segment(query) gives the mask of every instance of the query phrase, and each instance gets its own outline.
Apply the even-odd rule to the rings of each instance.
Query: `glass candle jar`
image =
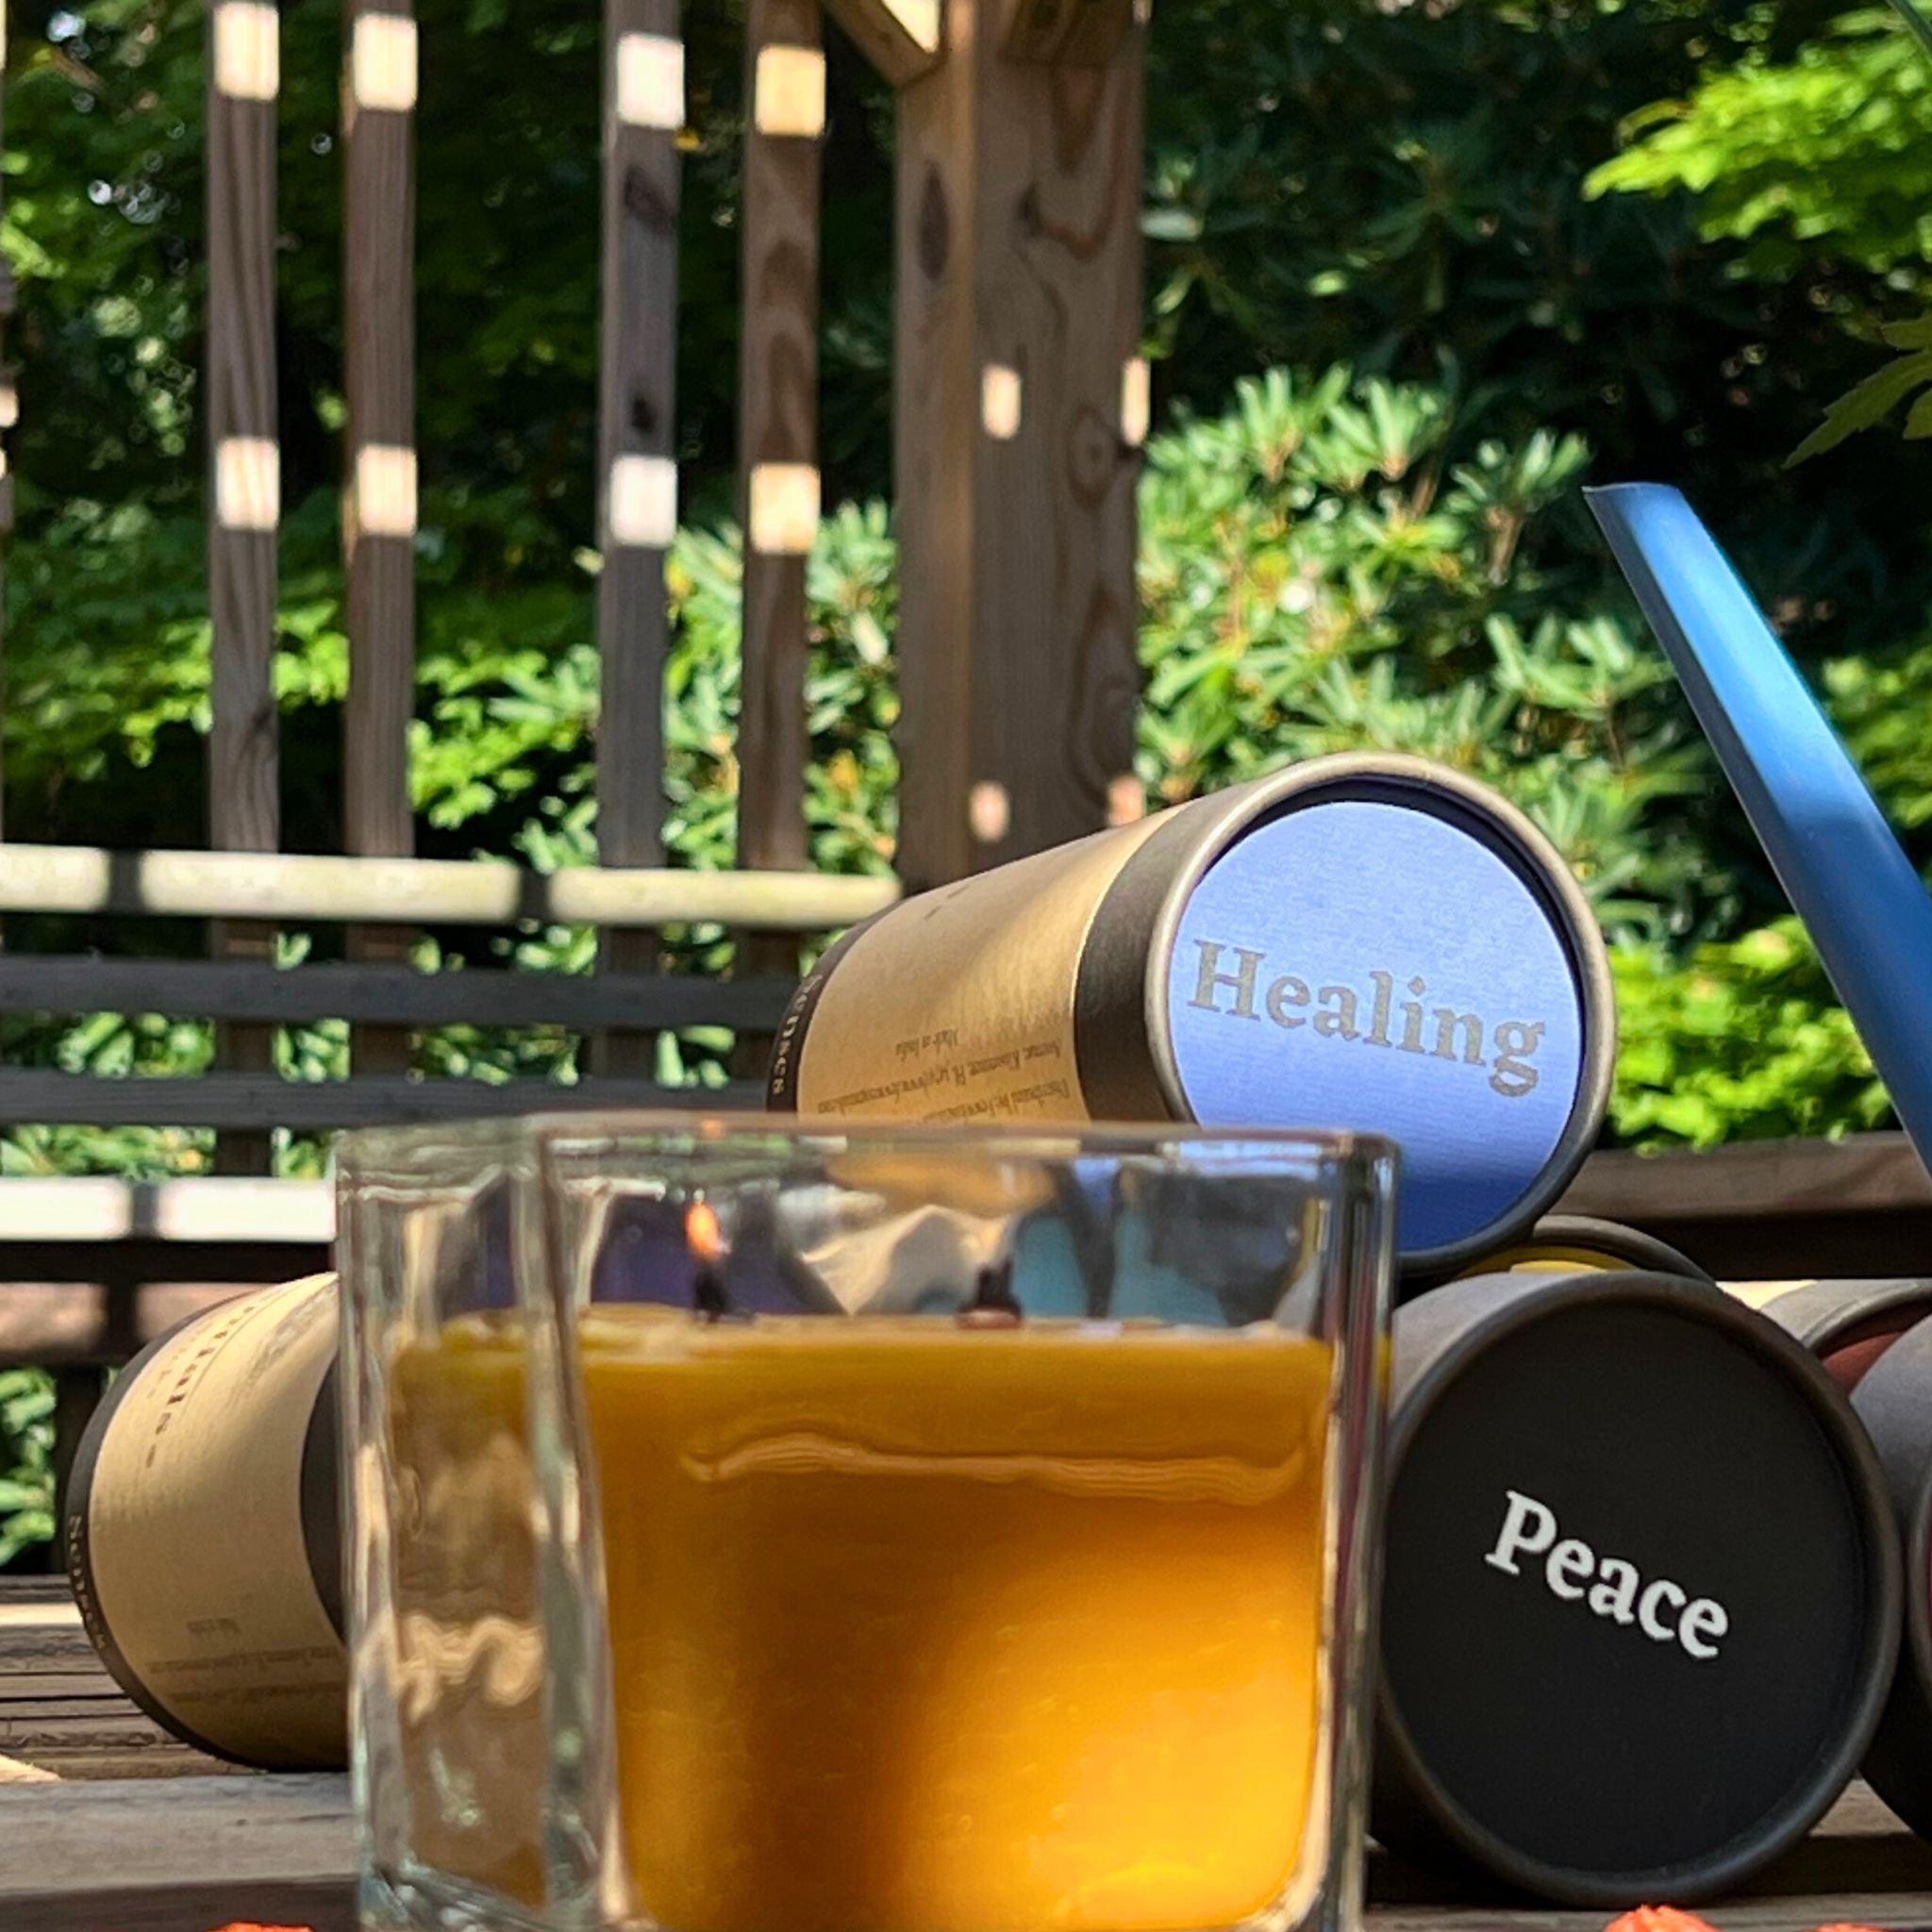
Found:
[[[355,1775],[370,1927],[561,1932],[1202,1932],[1210,1927],[1343,1928],[1359,1909],[1365,1664],[1386,1365],[1393,1151],[1369,1137],[1124,1129],[964,1130],[592,1115],[349,1136],[341,1154]]]

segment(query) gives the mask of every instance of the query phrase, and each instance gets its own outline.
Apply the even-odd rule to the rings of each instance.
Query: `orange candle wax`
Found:
[[[601,1485],[623,1830],[640,1907],[673,1932],[1155,1932],[1236,1924],[1296,1886],[1317,1750],[1328,1351],[1273,1327],[1228,1332],[1049,1324],[975,1330],[934,1321],[800,1319],[706,1324],[650,1309],[598,1310],[581,1325],[584,1381]],[[511,1344],[448,1356],[475,1373]]]

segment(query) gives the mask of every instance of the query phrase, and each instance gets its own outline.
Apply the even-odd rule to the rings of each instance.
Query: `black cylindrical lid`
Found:
[[[1528,1233],[1459,1272],[1466,1276],[1520,1272],[1650,1272],[1711,1283],[1708,1274],[1675,1248],[1650,1234],[1609,1220],[1581,1215],[1554,1214],[1542,1217]]]
[[[1876,1724],[1897,1644],[1900,1573],[1883,1479],[1866,1435],[1822,1367],[1776,1325],[1702,1282],[1647,1273],[1521,1274],[1456,1281],[1403,1307],[1396,1316],[1374,1797],[1376,1833],[1400,1849],[1453,1854],[1553,1900],[1603,1907],[1707,1895],[1738,1881],[1803,1836],[1847,1782]]]
[[[1866,1373],[1852,1394],[1852,1404],[1871,1434],[1890,1494],[1904,1555],[1904,1632],[1892,1690],[1864,1764],[1865,1775],[1877,1792],[1919,1836],[1932,1838],[1932,1319],[1908,1329]]]

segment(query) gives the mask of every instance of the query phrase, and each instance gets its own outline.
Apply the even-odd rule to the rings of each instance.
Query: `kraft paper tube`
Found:
[[[1932,1068],[1925,1046],[1932,1034],[1932,901],[1840,740],[1724,556],[1679,491],[1664,485],[1628,484],[1588,491],[1587,498],[1716,752],[1790,900],[1807,926],[1923,1161],[1932,1153]]]

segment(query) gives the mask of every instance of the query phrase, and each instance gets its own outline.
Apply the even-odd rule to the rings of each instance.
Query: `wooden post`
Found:
[[[417,458],[414,417],[413,114],[417,94],[417,30],[408,0],[347,0],[344,85],[345,364],[349,462],[344,508],[350,677],[344,718],[344,829],[347,851],[360,856],[408,856],[414,845],[407,749],[413,701],[415,627],[413,554],[417,519]],[[410,1058],[408,1030],[368,1027],[352,1034],[352,1059],[358,1074],[406,1071]],[[352,958],[394,960],[408,957],[408,930],[385,925],[350,931]]]
[[[209,842],[220,850],[272,851],[278,845],[278,717],[274,684],[279,458],[274,327],[275,222],[275,121],[279,76],[279,15],[269,0],[217,0],[209,12],[206,99],[207,123],[208,572],[211,641],[212,723],[208,774]],[[217,1028],[217,1064],[225,1070],[265,1074],[273,1069],[274,1028],[225,1023]],[[275,928],[258,922],[217,921],[210,927],[210,951],[216,958],[273,960]],[[219,1137],[215,1166],[226,1173],[268,1173],[272,1148],[266,1133]]]
[[[601,699],[597,740],[598,851],[605,866],[652,865],[662,854],[662,675],[666,644],[664,559],[676,525],[675,386],[680,163],[676,141],[684,120],[684,49],[678,35],[678,0],[606,0],[603,273],[600,409],[599,542],[603,561],[598,600]],[[594,1045],[597,1072],[639,1075],[653,1072],[656,1046],[649,1032],[625,1030],[604,1035]],[[601,960],[609,971],[649,971],[657,959],[655,933],[618,929],[604,933]]]
[[[1139,355],[1141,35],[1131,0],[1086,0],[1079,31],[1045,35],[1053,58],[1014,58],[1030,43],[997,0],[945,0],[943,59],[899,93],[895,426],[901,603],[898,646],[903,708],[900,874],[916,890],[1088,832],[1140,809],[1132,761],[1137,694],[1134,492],[1146,425],[1146,369]]]
[[[752,0],[746,33],[746,127],[743,174],[740,387],[741,506],[744,532],[740,722],[738,734],[739,864],[751,869],[808,869],[810,863],[806,814],[807,564],[821,511],[816,431],[820,164],[825,75],[819,0]],[[796,937],[745,934],[736,952],[738,973],[795,974],[800,960]],[[740,1041],[740,1072],[759,1073],[769,1039],[755,1036]]]

